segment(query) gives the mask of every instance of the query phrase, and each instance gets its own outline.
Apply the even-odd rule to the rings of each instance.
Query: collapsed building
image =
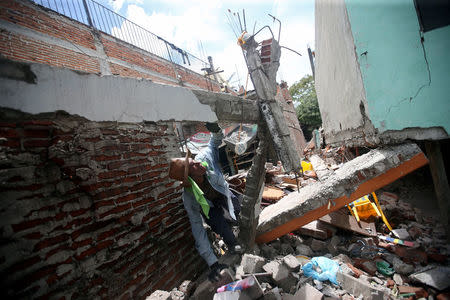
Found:
[[[256,98],[244,100],[235,93],[217,93],[226,90],[211,76],[202,75],[192,56],[164,40],[158,39],[167,50],[164,55],[153,52],[144,45],[136,46],[131,38],[114,36],[87,14],[84,21],[63,16],[30,1],[12,0],[0,3],[1,53],[1,104],[2,204],[1,284],[7,295],[22,298],[144,298],[158,290],[170,290],[176,287],[185,291],[178,297],[186,297],[187,289],[182,282],[200,276],[206,267],[195,250],[188,220],[181,202],[182,187],[167,176],[169,158],[179,156],[183,137],[179,129],[191,122],[195,128],[199,122],[249,123],[258,125],[258,143],[246,181],[242,205],[239,239],[250,252],[258,242],[266,256],[274,258],[273,247],[280,250],[303,245],[301,239],[293,240],[286,235],[319,219],[338,224],[332,213],[364,196],[429,163],[419,146],[404,141],[448,139],[448,119],[430,118],[430,123],[392,125],[392,118],[374,119],[372,96],[364,91],[361,59],[371,54],[372,50],[361,56],[355,53],[349,18],[354,7],[348,8],[342,0],[338,6],[326,1],[317,1],[316,12],[317,33],[316,66],[316,84],[327,144],[374,148],[367,153],[349,161],[316,182],[288,195],[259,213],[266,172],[267,152],[277,153],[286,171],[297,171],[305,144],[299,125],[288,118],[293,106],[283,95],[287,88],[274,82],[280,52],[275,39],[265,40],[263,52],[251,37],[244,44],[256,92]],[[263,268],[259,259],[247,255],[242,258],[243,272],[252,274],[264,271],[288,294],[296,284],[288,272],[298,272],[299,266],[291,257]],[[326,43],[333,30],[338,30],[345,44],[341,53]],[[351,79],[341,75],[339,84],[327,69],[335,61],[335,71],[353,74]],[[434,94],[444,95],[446,86],[433,82]],[[329,84],[338,84],[347,88],[336,88],[334,98],[329,92]],[[323,244],[315,242],[314,253],[323,253]],[[441,112],[448,108],[444,98],[433,98],[442,105]],[[211,285],[206,284],[196,293],[210,292]],[[343,275],[343,280],[353,284],[354,276]],[[441,174],[443,164],[436,163],[434,170]],[[437,186],[442,186],[442,175],[437,175]],[[333,103],[348,103],[345,110]],[[420,111],[429,106],[423,104],[413,109]],[[336,52],[346,59],[335,59]],[[283,264],[291,266],[286,274]],[[402,97],[396,105],[405,105]],[[379,293],[368,288],[369,295]]]

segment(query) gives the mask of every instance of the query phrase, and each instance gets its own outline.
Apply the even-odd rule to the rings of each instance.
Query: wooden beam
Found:
[[[413,171],[427,164],[428,161],[424,154],[421,152],[410,159],[378,176],[361,183],[353,193],[349,196],[343,196],[336,199],[330,199],[335,203],[329,209],[327,204],[316,209],[312,210],[297,218],[291,220],[286,223],[256,237],[256,243],[266,243],[295,230],[305,225],[343,207],[347,204],[361,197],[385,186]]]

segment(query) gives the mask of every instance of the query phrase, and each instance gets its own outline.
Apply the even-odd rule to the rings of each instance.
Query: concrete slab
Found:
[[[2,97],[0,101],[0,106],[13,109],[32,114],[51,112],[62,110],[74,115],[78,115],[93,121],[108,121],[129,122],[156,121],[165,120],[213,122],[218,120],[227,121],[239,121],[244,120],[248,123],[256,123],[260,117],[259,107],[256,101],[243,99],[229,94],[192,90],[187,88],[155,83],[150,80],[91,74],[39,64],[21,63],[4,60],[0,65],[0,93]]]
[[[375,149],[346,163],[325,181],[312,184],[301,189],[299,193],[292,193],[276,203],[265,208],[260,214],[256,240],[257,243],[265,243],[299,228],[330,213],[339,209],[345,205],[396,180],[401,177],[427,164],[428,160],[416,144],[404,144],[400,145]]]

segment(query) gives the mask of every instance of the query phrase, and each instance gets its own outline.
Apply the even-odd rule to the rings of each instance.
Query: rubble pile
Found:
[[[196,288],[188,291],[181,287],[170,292],[156,291],[146,299],[213,299],[217,300],[244,299],[262,299],[266,300],[295,299],[450,299],[450,246],[447,242],[445,229],[439,222],[437,217],[428,215],[406,201],[409,196],[406,189],[401,189],[399,195],[388,189],[376,192],[372,199],[374,211],[382,211],[379,215],[364,216],[364,211],[359,215],[354,213],[350,204],[271,242],[257,245],[240,255],[224,253],[223,241],[216,235],[212,235],[216,240],[212,242],[220,261],[230,267],[223,271],[223,280],[218,283],[210,282],[203,276],[197,280]],[[275,203],[285,196],[313,183],[324,181],[345,163],[360,155],[357,150],[344,147],[319,149],[311,141],[304,153],[307,160],[302,162],[302,171],[298,174],[286,174],[281,164],[266,163],[265,187],[262,195],[261,208]],[[244,193],[247,173],[243,172],[228,178],[231,188],[239,193]]]
[[[200,279],[196,290],[187,290],[181,287],[170,292],[157,291],[146,299],[309,299],[449,299],[450,275],[449,257],[450,247],[447,243],[444,228],[432,217],[425,216],[421,211],[398,198],[396,194],[384,192],[379,197],[381,205],[387,216],[396,216],[402,223],[391,223],[395,227],[390,234],[384,222],[376,222],[376,233],[362,235],[356,231],[339,229],[318,219],[313,226],[308,226],[269,243],[258,245],[243,255],[224,255],[219,260],[228,264],[231,275],[228,281],[237,281],[253,276],[253,287],[244,290],[216,292],[219,285]],[[330,269],[329,265],[333,265],[336,270]]]

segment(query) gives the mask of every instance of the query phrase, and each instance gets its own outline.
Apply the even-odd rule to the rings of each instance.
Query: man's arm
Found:
[[[205,125],[208,130],[212,133],[212,136],[209,143],[209,146],[215,150],[220,146],[224,137],[223,133],[221,129],[218,125],[217,123],[206,123]]]

